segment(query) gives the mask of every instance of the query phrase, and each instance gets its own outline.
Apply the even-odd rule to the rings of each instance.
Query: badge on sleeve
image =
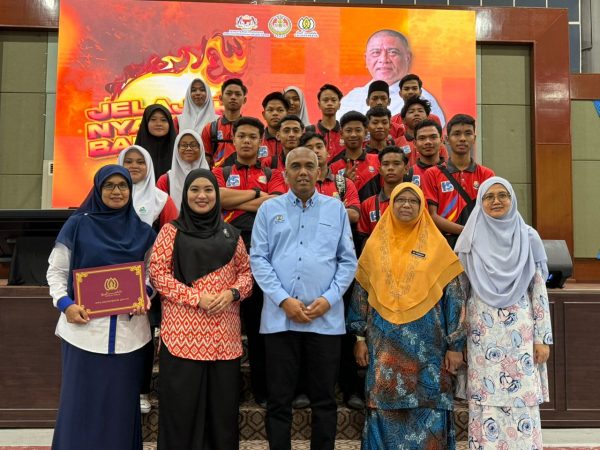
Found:
[[[240,175],[238,174],[230,174],[226,182],[226,186],[227,188],[234,187],[239,187],[241,182],[240,179]]]

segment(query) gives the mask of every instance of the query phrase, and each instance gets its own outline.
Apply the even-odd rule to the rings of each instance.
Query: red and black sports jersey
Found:
[[[248,190],[257,188],[266,193],[271,194],[280,194],[286,191],[285,184],[280,172],[276,170],[272,170],[269,178],[268,173],[258,162],[255,165],[249,166],[241,164],[236,161],[231,167],[229,175],[227,179],[224,178],[223,167],[215,167],[213,171],[218,183],[219,187],[240,190]],[[230,223],[247,213],[244,210],[223,210],[224,221]]]
[[[329,130],[322,125],[320,119],[315,126],[313,125],[307,128],[305,131],[314,131],[323,136],[324,137],[326,146],[328,150],[329,156],[329,162],[344,149],[344,144],[343,140],[341,136],[341,127],[339,121],[336,121],[335,127],[331,130]]]
[[[428,165],[424,163],[419,159],[418,159],[415,165],[413,165],[407,175],[410,178],[405,181],[409,181],[422,188],[422,185],[424,181],[425,173],[430,167],[433,167],[433,165]],[[445,164],[445,160],[441,157],[439,163]]]
[[[259,148],[258,155],[258,159],[262,159],[270,156],[277,155],[281,154],[282,148],[281,144],[274,135],[270,134],[266,127],[262,142]]]
[[[236,150],[233,144],[233,123],[236,121],[228,121],[225,117],[221,117],[214,122],[207,123],[202,130],[201,137],[206,154],[212,157],[213,163],[213,167],[218,167],[232,165],[235,161]],[[213,124],[216,122],[216,126]]]
[[[356,165],[356,175],[354,180],[361,202],[375,194],[379,193],[381,186],[379,171],[380,163],[377,155],[365,153],[364,149],[360,156],[355,160],[351,160],[346,157],[346,150],[341,151],[330,163],[330,170],[334,175],[338,173],[344,174],[352,165]]]
[[[404,134],[405,128],[402,118],[400,114],[395,114],[397,115],[392,116],[391,121],[392,126],[390,131],[393,137],[396,138]],[[435,122],[442,126],[440,118],[434,114],[428,114],[430,115],[426,118]]]
[[[319,193],[342,200],[346,208],[352,208],[359,211],[360,207],[360,201],[357,189],[353,181],[347,178],[344,178],[345,182],[345,191],[342,199],[335,180],[335,176],[330,170],[326,177],[322,180],[317,181],[315,188]]]
[[[421,187],[429,204],[437,205],[437,214],[442,217],[453,222],[457,222],[466,203],[462,196],[456,191],[454,187],[438,166],[434,166],[426,170],[424,178],[421,181]],[[446,162],[446,167],[451,176],[456,180],[469,196],[471,199],[475,200],[480,185],[486,180],[494,175],[493,171],[472,161],[469,167],[461,172],[450,160]]]
[[[376,225],[389,205],[389,198],[385,196],[383,190],[378,194],[370,197],[361,203],[360,208],[360,217],[357,228],[359,233],[369,236],[373,231]]]

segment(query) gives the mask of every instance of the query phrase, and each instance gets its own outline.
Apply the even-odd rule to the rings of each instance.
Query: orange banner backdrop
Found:
[[[118,152],[134,142],[145,105],[163,103],[174,115],[181,114],[186,88],[198,74],[210,85],[216,108],[220,110],[220,84],[228,78],[240,77],[248,87],[248,102],[241,112],[261,118],[261,101],[267,93],[293,84],[304,90],[311,121],[315,123],[320,117],[315,96],[323,83],[335,83],[346,95],[342,109],[366,109],[364,86],[379,75],[373,74],[378,68],[368,66],[365,56],[366,42],[375,31],[387,29],[405,34],[413,57],[397,74],[416,73],[423,79],[428,98],[435,100],[446,120],[458,112],[476,115],[475,13],[471,11],[286,6],[121,0],[90,2],[86,0],[61,0],[54,161],[53,208],[78,206],[91,187],[93,175],[100,166],[115,162]]]

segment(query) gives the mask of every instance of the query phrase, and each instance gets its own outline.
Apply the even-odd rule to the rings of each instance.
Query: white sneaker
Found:
[[[148,414],[151,410],[151,404],[149,400],[148,394],[141,394],[140,397],[140,409],[142,414]]]

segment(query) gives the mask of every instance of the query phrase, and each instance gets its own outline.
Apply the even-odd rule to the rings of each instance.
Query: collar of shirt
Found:
[[[389,197],[385,195],[383,188],[382,188],[379,194],[379,201],[382,202],[389,202]]]
[[[266,140],[276,140],[276,136],[271,134],[270,133],[268,129],[269,128],[266,128],[264,134],[265,141]]]
[[[354,160],[351,161],[362,161],[366,160],[366,157],[367,153],[363,148],[363,150],[360,156]],[[341,153],[342,159],[347,162],[347,161],[351,159],[347,157],[347,151],[345,148]]]
[[[225,116],[221,116],[220,119],[222,125],[225,125],[236,122],[239,118],[243,117],[241,116],[234,120],[228,120]]]
[[[456,173],[461,172],[461,170],[457,168],[454,164],[451,159],[449,159],[446,165],[447,168],[449,173]],[[475,172],[476,168],[477,165],[473,159],[471,159],[470,162],[469,166],[463,171],[465,172]]]
[[[431,165],[426,164],[419,159],[417,159],[416,164],[422,169],[426,169],[437,165],[444,164],[444,162],[445,162],[443,157],[439,157],[439,160],[437,164]]]
[[[340,132],[341,127],[339,121],[336,121],[336,124],[334,128],[330,130],[326,128],[321,124],[321,120],[319,120],[317,124],[317,127],[321,133],[320,134],[324,135],[330,132]]]
[[[288,199],[292,204],[293,206],[297,206],[304,209],[303,201],[296,196],[292,189],[289,189],[287,193]],[[316,205],[319,192],[315,189],[313,194],[306,202],[306,208],[311,207]]]
[[[237,157],[234,163],[237,169],[239,170],[244,168],[248,169],[252,167],[261,168],[261,163],[257,159],[256,163],[250,166],[250,165],[243,164],[239,162],[238,163]]]

